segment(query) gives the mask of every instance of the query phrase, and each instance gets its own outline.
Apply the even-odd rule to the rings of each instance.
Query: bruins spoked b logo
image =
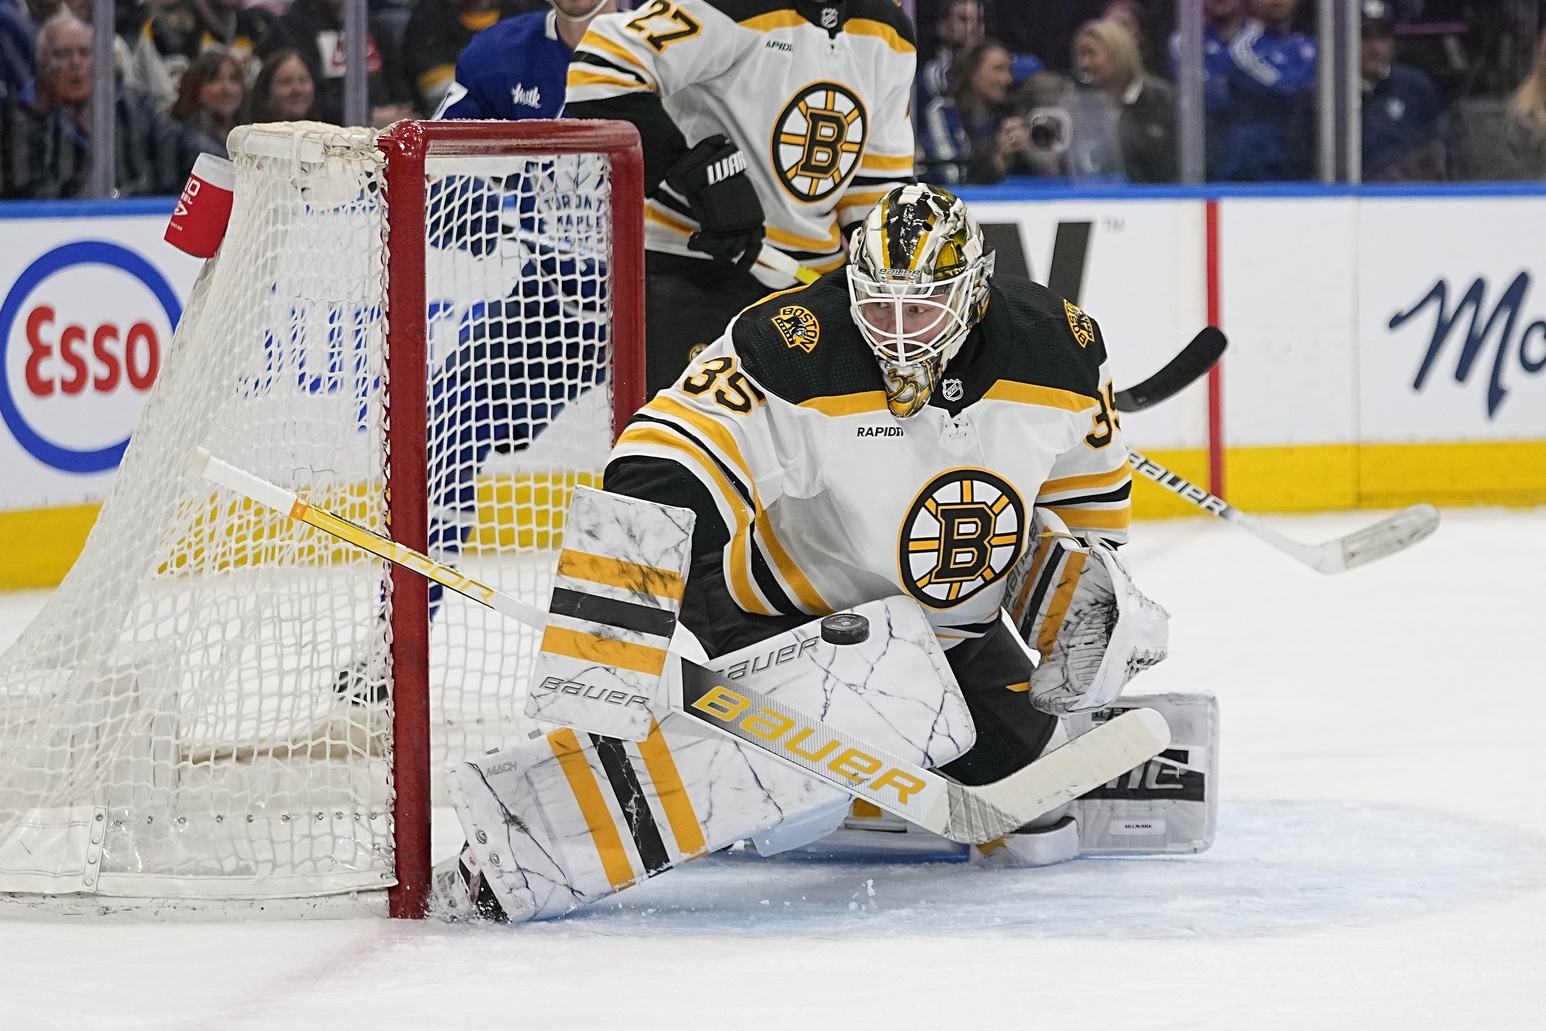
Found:
[[[899,561],[901,580],[913,596],[925,605],[938,608],[962,602],[1006,574],[1013,566],[1018,555],[1025,525],[1025,504],[1013,487],[997,475],[980,469],[956,469],[939,476],[922,489],[907,513],[901,530]]]
[[[837,190],[857,165],[863,149],[867,131],[867,115],[860,99],[846,87],[830,82],[818,82],[802,88],[783,110],[775,123],[772,142],[773,164],[783,185],[800,201],[816,202]]]

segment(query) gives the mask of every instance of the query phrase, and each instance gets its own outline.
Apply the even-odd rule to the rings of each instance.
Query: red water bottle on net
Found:
[[[216,253],[225,233],[232,209],[234,184],[234,166],[229,160],[208,153],[199,155],[166,229],[165,241],[194,256],[207,259]]]

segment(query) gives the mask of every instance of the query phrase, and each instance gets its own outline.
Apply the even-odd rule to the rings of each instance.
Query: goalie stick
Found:
[[[1223,354],[1227,346],[1227,338],[1216,326],[1206,326],[1157,373],[1133,387],[1117,392],[1114,399],[1117,411],[1127,413],[1142,411],[1166,400],[1183,390],[1209,371]]]
[[[810,774],[953,841],[976,845],[991,841],[1153,758],[1169,744],[1169,729],[1163,717],[1152,709],[1134,709],[1076,738],[1002,780],[983,786],[961,785],[835,729],[814,718],[745,688],[728,689],[715,672],[670,652],[665,674],[672,707]],[[189,461],[189,472],[330,534],[362,550],[420,574],[506,616],[539,630],[547,626],[546,612],[300,499],[296,494],[212,457],[207,450],[198,447]]]
[[[1129,451],[1134,471],[1200,508],[1241,528],[1293,558],[1323,573],[1338,573],[1379,559],[1403,550],[1430,536],[1438,527],[1440,519],[1437,509],[1427,504],[1415,505],[1362,529],[1321,544],[1313,545],[1295,541],[1267,527],[1254,518],[1135,451]]]

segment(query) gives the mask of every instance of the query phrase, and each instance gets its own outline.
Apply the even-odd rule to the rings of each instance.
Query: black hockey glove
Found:
[[[664,183],[687,200],[692,216],[702,227],[689,238],[689,248],[708,254],[719,262],[732,263],[744,270],[753,266],[759,254],[764,233],[764,211],[746,171],[746,159],[740,150],[723,135],[716,134],[700,142],[685,154],[666,174]]]

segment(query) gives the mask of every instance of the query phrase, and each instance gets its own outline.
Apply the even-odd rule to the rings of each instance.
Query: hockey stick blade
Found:
[[[1135,709],[1075,739],[998,782],[981,786],[961,785],[835,729],[814,718],[743,687],[727,688],[719,674],[670,652],[666,670],[671,707],[844,790],[955,841],[976,845],[990,841],[1148,761],[1169,745],[1169,729],[1163,717],[1155,710]],[[323,531],[376,556],[420,574],[476,602],[537,629],[545,628],[547,613],[408,548],[301,500],[296,494],[217,459],[199,447],[189,460],[189,472]]]
[[[1432,535],[1438,528],[1440,517],[1438,510],[1431,505],[1419,503],[1370,526],[1340,538],[1344,568],[1349,569],[1371,562],[1409,547]]]
[[[1208,326],[1201,331],[1157,373],[1133,387],[1115,393],[1115,404],[1118,411],[1125,413],[1141,411],[1166,400],[1185,389],[1209,371],[1217,362],[1227,348],[1227,338],[1217,327]]]
[[[1357,567],[1406,549],[1431,535],[1439,526],[1439,512],[1432,505],[1418,504],[1362,529],[1324,543],[1312,545],[1293,540],[1135,451],[1129,451],[1134,471],[1206,512],[1233,524],[1319,572],[1333,574]]]

